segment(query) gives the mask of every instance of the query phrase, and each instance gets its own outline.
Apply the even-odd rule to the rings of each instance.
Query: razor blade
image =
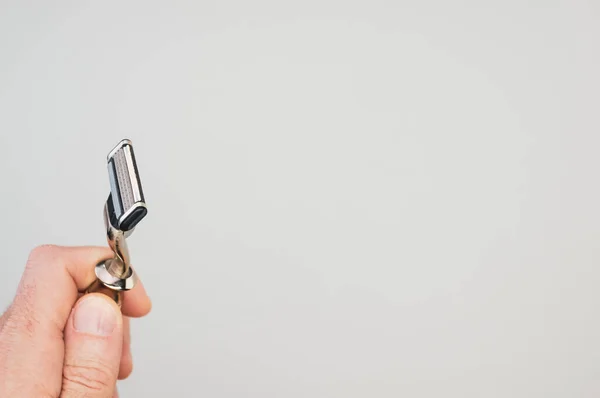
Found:
[[[147,209],[131,140],[124,139],[109,153],[107,158],[109,178],[111,190],[107,203],[110,220],[114,227],[125,232],[133,230],[138,223],[147,215]]]

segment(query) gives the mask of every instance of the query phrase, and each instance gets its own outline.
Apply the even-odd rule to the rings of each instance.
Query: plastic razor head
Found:
[[[107,158],[111,192],[107,201],[107,208],[109,215],[111,224],[116,228],[123,231],[130,231],[146,216],[147,212],[144,196],[135,158],[132,143],[129,139],[124,139],[110,152]]]

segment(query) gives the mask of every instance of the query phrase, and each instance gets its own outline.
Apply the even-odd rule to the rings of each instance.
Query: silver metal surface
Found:
[[[111,273],[110,266],[114,260],[109,259],[101,262],[96,265],[95,272],[97,279],[101,281],[103,285],[113,290],[124,291],[132,289],[136,284],[138,280],[137,275],[131,266],[129,269],[128,274],[122,277],[118,277]]]
[[[109,154],[107,158],[107,165],[111,189],[110,202],[114,226],[119,229],[126,230],[133,229],[138,222],[146,215],[147,211],[132,144],[130,140],[122,140]]]
[[[116,228],[112,224],[107,205],[105,205],[104,217],[104,221],[106,229],[108,244],[115,254],[114,258],[110,260],[110,265],[108,268],[114,277],[123,277],[128,274],[130,267],[131,261],[128,248],[126,241],[126,233],[123,231]]]
[[[132,141],[125,139],[120,142],[109,154],[107,158],[111,191],[104,207],[104,221],[108,244],[114,253],[114,257],[103,261],[97,264],[95,270],[97,280],[89,286],[86,292],[100,292],[110,295],[120,305],[122,301],[122,291],[130,290],[135,286],[138,280],[137,276],[131,265],[131,260],[127,244],[126,238],[130,236],[136,225],[146,216],[147,211],[133,150]]]

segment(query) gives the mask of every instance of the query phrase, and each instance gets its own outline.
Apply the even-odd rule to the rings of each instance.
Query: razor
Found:
[[[110,192],[104,206],[104,221],[108,243],[114,254],[113,258],[102,261],[96,265],[95,272],[97,279],[86,289],[85,293],[100,292],[106,294],[113,298],[120,307],[122,303],[122,293],[133,288],[137,284],[138,278],[131,264],[131,260],[126,240],[134,230],[137,225],[147,214],[147,210],[132,143],[129,139],[123,139],[109,153],[107,157],[107,164],[110,186]]]

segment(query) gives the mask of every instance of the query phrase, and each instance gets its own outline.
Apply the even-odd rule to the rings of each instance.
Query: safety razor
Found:
[[[108,243],[114,254],[113,258],[102,261],[96,265],[95,272],[97,279],[86,289],[86,293],[99,292],[106,294],[113,298],[120,307],[122,303],[122,293],[133,288],[139,279],[131,265],[131,260],[126,240],[134,230],[136,226],[147,214],[147,210],[132,143],[129,139],[123,139],[109,153],[107,157],[107,164],[110,186],[110,193],[104,207],[104,221]]]

